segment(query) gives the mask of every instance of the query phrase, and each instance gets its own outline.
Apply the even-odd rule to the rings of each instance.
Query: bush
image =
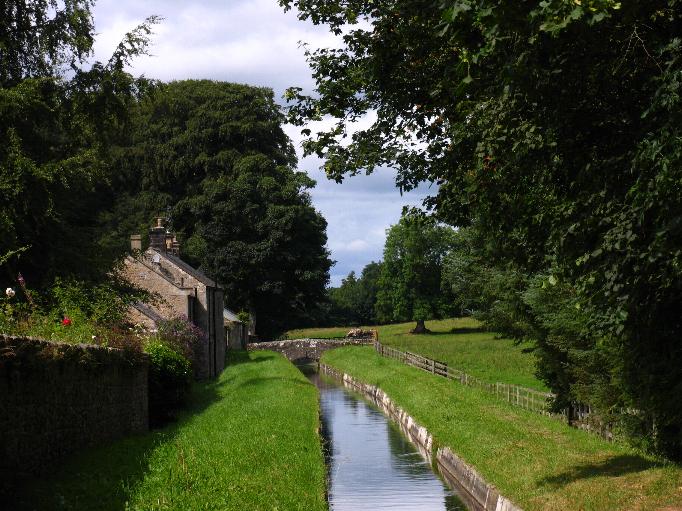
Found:
[[[168,320],[163,320],[158,322],[158,337],[160,341],[169,346],[189,360],[195,367],[201,362],[198,358],[197,349],[201,342],[206,336],[205,332],[200,328],[192,323],[185,317],[176,317]]]
[[[191,364],[188,359],[163,342],[156,340],[152,340],[146,344],[144,351],[148,354],[150,359],[149,372],[149,417],[151,426],[158,426],[174,418],[174,412],[185,404],[192,378]]]

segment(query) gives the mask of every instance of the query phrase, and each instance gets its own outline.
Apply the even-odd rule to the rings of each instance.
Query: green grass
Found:
[[[311,328],[290,330],[284,335],[288,339],[313,338],[323,338],[344,337],[350,330],[357,327],[331,327],[327,328]],[[371,328],[377,328],[376,326]]]
[[[326,472],[318,434],[319,408],[317,390],[295,367],[278,354],[267,352],[234,354],[229,365],[217,381],[195,385],[191,406],[177,423],[156,432],[124,439],[106,447],[89,450],[73,458],[52,473],[58,475],[36,480],[22,490],[23,498],[18,509],[59,510],[179,510],[326,510],[325,491]]]
[[[522,410],[477,389],[466,387],[377,355],[371,347],[345,347],[326,352],[322,361],[352,375],[365,382],[379,386],[399,405],[430,431],[438,445],[446,445],[477,469],[487,481],[497,486],[503,494],[527,511],[578,510],[631,510],[678,509],[682,499],[682,467],[664,462],[640,453],[624,445],[609,443],[595,436],[569,427],[557,420]]]
[[[499,382],[519,385],[543,391],[547,390],[546,386],[535,377],[535,356],[523,350],[531,346],[527,344],[516,345],[512,340],[501,338],[495,333],[482,331],[480,323],[472,318],[457,318],[453,319],[427,321],[426,326],[433,333],[418,335],[409,333],[415,326],[415,322],[369,327],[378,329],[380,340],[383,344],[438,360],[478,378],[491,383]],[[288,338],[307,337],[328,337],[345,335],[350,328],[315,329],[293,330],[287,333]]]

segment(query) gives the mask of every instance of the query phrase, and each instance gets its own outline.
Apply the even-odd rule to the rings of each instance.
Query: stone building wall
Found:
[[[19,338],[0,334],[0,495],[13,487],[12,481],[27,475],[39,473],[49,468],[52,463],[77,450],[100,444],[129,434],[148,431],[148,361],[146,355],[91,345],[77,345],[51,342],[30,338]]]
[[[188,316],[188,296],[193,295],[194,291],[191,289],[182,289],[168,279],[157,272],[151,267],[141,260],[131,257],[125,258],[122,274],[128,281],[145,289],[152,293],[156,293],[160,300],[152,306],[163,317],[170,318],[179,315],[183,315]]]
[[[217,376],[223,370],[225,362],[226,341],[223,323],[223,290],[207,277],[189,266],[175,255],[153,249],[126,258],[123,274],[128,281],[157,295],[160,299],[158,303],[148,304],[160,317],[168,319],[178,316],[188,317],[207,334],[206,341],[195,348],[194,358],[195,378],[202,380]],[[128,319],[148,327],[154,322],[143,318],[141,313],[131,306]],[[193,304],[190,311],[189,302],[190,296]]]

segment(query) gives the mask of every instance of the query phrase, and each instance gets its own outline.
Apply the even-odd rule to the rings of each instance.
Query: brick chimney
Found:
[[[155,249],[161,252],[166,252],[166,239],[167,235],[166,230],[163,224],[164,218],[160,217],[156,217],[156,225],[149,230],[150,247]]]

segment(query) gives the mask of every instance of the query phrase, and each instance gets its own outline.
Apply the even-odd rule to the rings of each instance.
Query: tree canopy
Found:
[[[312,96],[290,88],[291,120],[300,124],[327,117],[337,121],[327,130],[309,134],[305,149],[324,158],[327,174],[335,179],[388,164],[398,170],[397,186],[408,189],[425,180],[438,184],[438,194],[428,202],[440,219],[459,226],[472,225],[487,238],[493,259],[519,273],[530,287],[538,274],[559,283],[565,295],[555,300],[579,312],[587,328],[562,330],[542,322],[542,310],[525,305],[513,309],[535,327],[539,357],[556,370],[544,373],[547,383],[566,401],[587,395],[605,411],[628,407],[640,410],[640,426],[658,450],[682,458],[682,383],[678,376],[682,357],[680,304],[682,300],[682,144],[680,116],[681,40],[679,31],[682,15],[679,0],[622,3],[611,0],[520,2],[512,0],[460,0],[429,3],[401,0],[394,2],[280,0],[284,7],[296,6],[301,18],[328,25],[346,44],[341,48],[309,50],[308,58],[318,85]],[[349,134],[349,124],[371,111],[377,115],[370,127]]]
[[[6,87],[18,84],[21,80],[31,77],[57,76],[66,65],[75,66],[90,54],[94,39],[94,26],[91,12],[92,0],[6,0],[0,6],[0,82],[0,86]]]
[[[451,295],[441,289],[443,259],[451,247],[453,232],[451,228],[439,225],[432,218],[416,213],[403,215],[398,223],[388,230],[378,287],[376,310],[378,322],[400,322],[417,321],[416,333],[423,332],[425,319],[440,318],[452,313]]]
[[[21,270],[31,287],[40,287],[51,283],[56,276],[75,276],[86,278],[104,275],[114,262],[110,254],[102,252],[98,244],[98,215],[111,204],[111,172],[109,150],[126,131],[130,107],[147,84],[145,80],[137,80],[124,71],[117,59],[105,64],[97,62],[85,70],[76,64],[89,50],[93,38],[88,2],[36,2],[5,2],[0,28],[0,106],[0,254],[12,253],[3,266],[3,279],[12,284]],[[124,59],[145,52],[150,27],[157,19],[151,18],[125,36],[126,45],[118,48],[115,54]],[[59,77],[64,58],[72,65],[70,78]]]

